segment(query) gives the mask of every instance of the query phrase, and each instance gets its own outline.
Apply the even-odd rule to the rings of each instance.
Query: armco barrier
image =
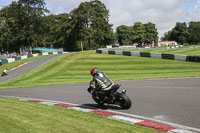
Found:
[[[67,53],[69,52],[46,52],[42,53],[38,53],[29,55],[17,56],[19,57],[4,59],[0,60],[0,66],[8,63],[20,60],[33,57],[43,55],[56,54],[60,54]],[[114,50],[113,52],[115,52]]]
[[[97,52],[96,53],[102,54],[106,54],[121,55],[130,56],[145,57],[157,58],[162,59],[176,60],[181,61],[196,62],[200,62],[200,56],[189,56],[185,55],[171,54],[154,53],[153,52],[147,53],[149,52],[138,52],[130,51],[132,52],[128,51],[112,51],[99,49],[95,51]]]

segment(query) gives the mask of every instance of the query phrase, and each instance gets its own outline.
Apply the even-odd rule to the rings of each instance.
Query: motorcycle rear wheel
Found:
[[[132,104],[131,101],[128,96],[122,93],[117,93],[116,96],[116,103],[124,109],[129,109],[130,108]]]

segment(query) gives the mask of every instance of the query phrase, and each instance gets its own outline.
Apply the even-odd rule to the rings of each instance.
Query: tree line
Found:
[[[175,41],[181,44],[189,43],[190,44],[196,44],[200,43],[200,22],[192,22],[192,21],[187,24],[186,22],[177,22],[175,26],[172,30],[170,30],[164,34],[164,36],[160,39],[164,41],[167,40]]]
[[[133,26],[129,26],[121,25],[116,28],[116,33],[112,30],[113,25],[109,23],[109,11],[104,4],[99,0],[92,0],[88,2],[82,2],[78,7],[73,9],[70,13],[64,13],[56,15],[50,14],[50,11],[46,7],[46,3],[42,0],[19,0],[13,1],[10,5],[3,7],[0,11],[0,52],[14,52],[19,51],[19,48],[32,47],[44,47],[63,48],[67,51],[75,51],[83,49],[94,49],[108,45],[113,45],[118,42],[121,45],[132,45],[136,43],[140,46],[145,43],[150,44],[158,41],[158,32],[155,24],[150,22],[143,24],[140,22],[135,22]],[[200,27],[200,22],[190,22],[189,26],[185,23],[177,23],[175,27],[171,30],[165,34],[162,40],[174,40],[180,43],[190,42],[193,43],[199,43]]]
[[[78,7],[74,9],[69,13],[65,13],[56,15],[50,14],[49,10],[46,7],[46,3],[42,0],[20,0],[14,1],[9,5],[4,7],[0,10],[0,52],[4,52],[8,51],[11,52],[15,51],[19,51],[19,48],[32,47],[46,47],[63,48],[68,51],[80,50],[81,48],[88,49],[93,49],[99,47],[103,47],[110,44],[114,43],[115,39],[113,31],[112,26],[109,22],[109,11],[103,3],[98,0],[93,0],[89,2],[82,2]]]
[[[121,45],[133,45],[135,43],[139,45],[140,46],[142,46],[142,44],[152,44],[154,42],[156,43],[158,40],[158,32],[155,24],[154,24],[150,22],[143,24],[140,22],[135,22],[133,26],[128,26],[122,25],[118,27],[117,28],[117,35],[118,43]]]

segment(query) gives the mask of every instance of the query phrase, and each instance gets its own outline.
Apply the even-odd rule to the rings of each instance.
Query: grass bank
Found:
[[[170,78],[185,77],[200,77],[200,63],[185,62],[179,61],[159,59],[148,58],[136,57],[124,56],[116,55],[96,54],[95,51],[86,51],[84,52],[80,52],[63,55],[58,57],[41,67],[31,72],[10,81],[2,82],[0,84],[0,88],[26,87],[33,86],[49,85],[58,84],[64,84],[79,83],[88,82],[91,80],[90,69],[96,67],[101,71],[105,72],[112,80],[123,80],[146,79]]]
[[[63,109],[59,107],[39,104],[20,101],[16,99],[0,98],[0,132],[3,133],[59,133],[63,132],[74,133],[107,133],[105,132],[112,133],[155,133],[157,132],[146,128],[135,126],[117,121],[109,119],[93,114],[86,113],[68,109]]]
[[[160,53],[175,54],[189,55],[192,56],[200,56],[200,48],[181,48],[179,49],[149,49],[135,50],[131,50],[131,51],[146,52],[153,52]]]

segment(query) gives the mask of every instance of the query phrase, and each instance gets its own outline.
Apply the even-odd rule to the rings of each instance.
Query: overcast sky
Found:
[[[139,21],[143,23],[151,22],[155,24],[157,28],[159,33],[159,37],[160,37],[166,32],[173,28],[175,26],[176,22],[181,22],[200,21],[200,0],[101,0],[106,6],[107,8],[110,12],[110,23],[114,25],[113,26],[114,32],[116,28],[116,27],[122,25],[132,26],[134,22],[138,22]],[[90,1],[88,0],[45,0],[47,7],[53,15],[54,14],[64,13],[69,13],[72,9],[77,8],[80,3],[86,1]],[[3,8],[2,7],[10,4],[12,0],[0,0],[0,8]]]

